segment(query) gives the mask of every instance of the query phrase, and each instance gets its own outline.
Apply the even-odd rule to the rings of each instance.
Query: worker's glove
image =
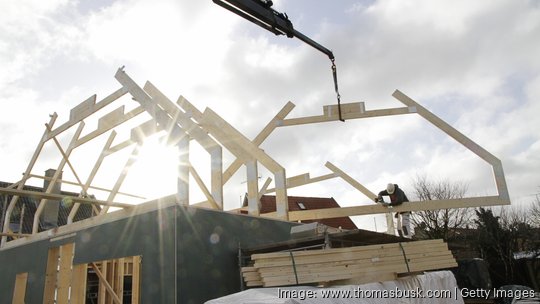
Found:
[[[373,199],[375,203],[376,201],[376,204],[379,200],[379,198],[377,197]]]

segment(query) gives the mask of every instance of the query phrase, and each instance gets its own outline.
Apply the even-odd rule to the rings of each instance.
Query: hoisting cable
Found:
[[[342,113],[341,109],[340,98],[341,98],[338,87],[337,74],[337,68],[335,64],[335,58],[332,57],[331,60],[332,66],[331,66],[333,77],[335,90],[337,98],[338,106],[339,120],[343,122],[345,122],[345,121],[342,117]]]

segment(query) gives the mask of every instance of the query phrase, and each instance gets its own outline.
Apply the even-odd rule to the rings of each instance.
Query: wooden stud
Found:
[[[86,295],[87,276],[88,268],[88,264],[78,264],[73,266],[73,279],[71,285],[70,303],[85,303]]]
[[[123,302],[124,284],[124,270],[125,272],[124,263],[124,258],[121,258],[117,260],[117,265],[116,282],[115,280],[116,288],[116,292],[122,302]]]
[[[44,289],[43,304],[55,304],[56,283],[57,279],[57,272],[60,253],[60,247],[52,247],[54,248],[49,248],[48,253],[47,264],[46,269]]]
[[[180,205],[189,206],[189,170],[190,166],[189,161],[189,147],[190,143],[189,138],[186,133],[178,142],[177,146],[179,153],[179,158],[177,166],[177,186],[176,199]]]
[[[104,286],[108,292],[115,304],[121,304],[122,302],[109,283],[106,278],[104,274],[100,270],[94,262],[90,263],[90,264],[99,278],[100,286],[100,295],[101,293],[101,287]],[[103,269],[103,272],[106,272],[106,264],[104,261],[102,265]]]
[[[140,300],[140,288],[141,280],[140,276],[141,272],[141,264],[142,260],[141,256],[134,256],[133,259],[133,263],[132,284],[132,296],[131,303],[134,304],[139,304]]]
[[[69,294],[72,278],[72,266],[74,251],[74,243],[69,243],[64,245],[60,246],[60,252],[59,269],[57,283],[56,304],[68,304],[69,300]]]
[[[19,190],[23,190],[26,181],[29,177],[33,168],[42,149],[45,144],[49,133],[47,129],[45,129],[44,133],[34,152],[21,181],[19,183],[16,189]],[[6,211],[4,220],[2,228],[2,233],[7,233],[9,229],[9,226],[11,218],[11,214],[15,206],[18,201],[19,197],[18,195],[14,195],[11,200]],[[58,116],[55,112],[50,118],[48,125],[53,126]],[[7,239],[6,235],[1,237],[0,248],[6,245]]]
[[[276,217],[283,220],[289,220],[289,211],[287,191],[285,169],[273,173],[274,174],[276,190]]]
[[[109,265],[108,261],[101,261],[100,265],[103,278],[102,280],[98,275],[99,284],[98,289],[98,304],[105,304],[106,302],[107,291],[107,287],[104,285],[107,284],[106,275],[108,271],[108,265]],[[89,265],[95,270],[97,268],[98,268],[96,264],[95,268],[92,264]]]
[[[258,179],[258,175],[257,160],[251,160],[246,162],[247,173],[248,205],[248,214],[256,216],[260,215],[261,204],[259,198]]]
[[[15,284],[13,293],[12,304],[24,304],[25,302],[25,297],[26,289],[28,274],[27,272],[23,273],[20,273],[16,275]]]

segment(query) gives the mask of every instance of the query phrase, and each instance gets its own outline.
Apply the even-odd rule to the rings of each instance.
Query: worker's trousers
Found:
[[[411,237],[410,216],[410,212],[400,212],[399,214],[398,212],[397,223],[397,227],[398,233],[400,236],[409,238]]]

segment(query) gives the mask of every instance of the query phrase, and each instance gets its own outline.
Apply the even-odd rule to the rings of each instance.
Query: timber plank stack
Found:
[[[250,257],[254,263],[252,267],[242,267],[242,274],[247,287],[261,286],[268,287],[339,281],[365,283],[395,278],[399,274],[403,274],[456,267],[457,263],[443,240],[421,241],[350,247],[300,251],[290,251],[259,254],[254,254]]]

